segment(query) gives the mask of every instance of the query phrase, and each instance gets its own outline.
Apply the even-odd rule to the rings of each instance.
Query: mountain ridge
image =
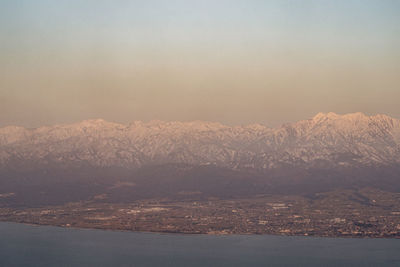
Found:
[[[211,164],[232,169],[254,168],[259,170],[278,168],[283,166],[324,167],[379,165],[400,164],[400,120],[382,114],[368,116],[360,112],[342,115],[331,113],[317,113],[313,118],[285,124],[280,127],[272,128],[259,124],[240,126],[228,126],[217,122],[195,121],[187,122],[173,121],[169,122],[154,120],[149,122],[135,121],[129,124],[123,124],[108,122],[102,119],[86,120],[76,123],[47,126],[31,129],[15,126],[0,127],[0,167],[27,161],[40,165],[63,163],[85,162],[94,166],[121,166],[131,168],[137,168],[145,165],[171,163],[181,163],[197,165]]]
[[[0,198],[0,205],[25,206],[64,204],[75,201],[93,201],[98,196],[106,196],[108,202],[128,202],[143,199],[194,199],[250,197],[260,194],[303,195],[314,197],[316,193],[337,190],[354,190],[369,187],[381,190],[400,192],[400,120],[384,115],[367,116],[360,113],[341,115],[330,113],[321,113],[311,118],[273,128],[261,125],[229,126],[218,123],[197,121],[189,122],[138,121],[125,125],[98,119],[69,124],[41,127],[34,129],[13,126],[0,128],[0,194],[11,197]],[[195,195],[182,194],[182,192],[200,192]]]
[[[396,118],[390,116],[383,113],[379,113],[374,115],[367,115],[362,112],[356,112],[350,113],[340,114],[333,112],[320,112],[315,115],[307,119],[303,119],[295,122],[287,122],[275,127],[271,127],[261,123],[254,123],[233,125],[229,125],[221,123],[216,121],[200,120],[190,120],[186,121],[172,120],[161,120],[155,119],[147,121],[139,120],[135,120],[131,122],[125,123],[120,123],[116,122],[108,121],[102,118],[92,118],[70,123],[60,123],[35,127],[26,127],[18,125],[13,125],[13,124],[0,127],[0,130],[7,128],[23,129],[30,130],[36,130],[40,128],[57,127],[69,126],[83,124],[89,125],[104,124],[110,124],[122,126],[138,125],[147,125],[168,124],[172,124],[176,123],[181,124],[194,124],[198,123],[207,124],[211,124],[234,128],[237,127],[245,127],[260,126],[271,129],[275,129],[280,128],[286,125],[291,124],[297,123],[303,121],[318,120],[316,119],[327,118],[331,119],[334,118],[355,118],[355,117],[367,119],[370,118],[382,118],[394,120],[400,120]]]

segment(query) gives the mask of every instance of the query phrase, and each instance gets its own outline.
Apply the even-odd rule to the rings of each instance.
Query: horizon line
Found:
[[[112,121],[106,120],[102,118],[91,118],[77,121],[69,123],[58,123],[46,125],[35,127],[28,127],[17,125],[10,125],[0,126],[0,129],[9,128],[7,127],[23,128],[29,130],[33,130],[46,127],[68,126],[77,124],[81,124],[85,122],[90,123],[98,123],[103,122],[112,124],[116,124],[122,126],[129,126],[133,124],[140,123],[147,125],[154,123],[181,123],[183,124],[198,123],[219,124],[220,126],[233,128],[236,127],[242,127],[261,126],[272,129],[280,128],[287,125],[304,121],[316,119],[321,117],[334,118],[341,118],[347,116],[360,116],[370,118],[380,116],[382,116],[397,120],[400,119],[388,115],[383,113],[377,113],[373,115],[367,115],[362,112],[341,113],[329,112],[319,112],[312,117],[305,119],[298,120],[293,122],[288,122],[282,123],[278,126],[272,127],[262,123],[257,123],[241,124],[231,125],[216,121],[202,120],[166,120],[154,119],[145,121],[143,120],[135,120],[127,123],[123,123]]]

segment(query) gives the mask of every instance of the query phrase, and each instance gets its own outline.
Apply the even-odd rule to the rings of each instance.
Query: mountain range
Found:
[[[60,125],[30,129],[12,126],[0,128],[0,163],[3,167],[28,163],[42,166],[54,163],[71,164],[88,164],[94,166],[117,166],[129,168],[136,168],[148,165],[171,163],[183,163],[197,165],[212,164],[233,169],[251,168],[258,169],[271,169],[288,165],[309,167],[324,166],[390,165],[400,163],[400,121],[385,115],[367,116],[361,113],[343,115],[319,113],[311,119],[284,125],[278,128],[269,128],[259,124],[244,126],[228,126],[217,123],[197,121],[191,122],[173,122],[153,121],[146,123],[140,121],[125,125],[98,120],[87,120],[76,124]]]
[[[0,185],[4,194],[26,188],[24,195],[30,186],[40,187],[43,192],[64,190],[66,185],[83,189],[71,194],[73,200],[76,192],[79,197],[100,193],[105,189],[120,192],[114,196],[152,197],[158,195],[167,196],[176,195],[180,192],[201,192],[202,196],[210,195],[214,196],[278,192],[314,192],[341,186],[383,186],[396,190],[400,185],[400,120],[384,115],[367,116],[361,113],[341,115],[333,113],[319,113],[311,119],[285,124],[277,129],[258,124],[243,126],[229,126],[213,122],[195,121],[191,122],[137,121],[127,125],[109,122],[100,119],[71,124],[48,126],[31,129],[14,126],[0,128]]]

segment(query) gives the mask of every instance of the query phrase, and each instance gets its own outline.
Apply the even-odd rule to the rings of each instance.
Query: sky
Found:
[[[197,120],[216,121],[231,125],[258,123],[274,126],[289,122],[310,118],[319,112],[333,112],[340,113],[363,112],[369,115],[381,113],[400,118],[400,1],[380,0],[291,1],[233,0],[148,0],[144,1],[126,0],[0,0],[0,126],[17,125],[28,127],[75,122],[87,119],[100,118],[114,122],[127,123],[137,120],[177,120],[186,121]]]

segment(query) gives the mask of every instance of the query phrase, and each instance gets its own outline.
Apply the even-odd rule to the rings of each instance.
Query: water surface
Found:
[[[125,232],[96,230],[63,228],[48,226],[35,226],[0,222],[0,266],[400,266],[400,240],[392,239],[368,239],[293,237],[258,235],[237,235],[223,236],[164,234]]]

